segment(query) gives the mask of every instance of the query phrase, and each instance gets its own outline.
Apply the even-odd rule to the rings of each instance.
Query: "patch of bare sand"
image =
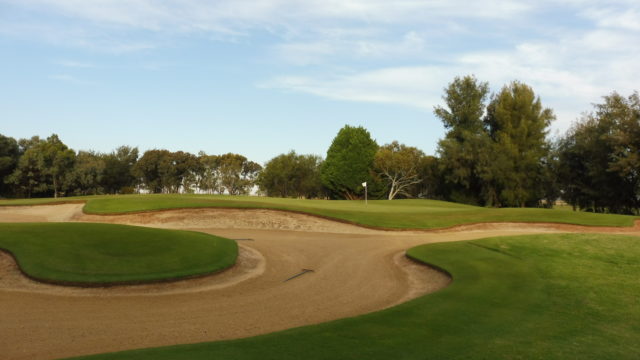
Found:
[[[166,228],[208,228],[231,229],[259,229],[308,232],[374,234],[380,231],[303,214],[265,209],[235,209],[213,208],[201,208],[199,209],[183,209],[116,215],[94,215],[84,214],[75,221],[98,222],[139,225]]]
[[[82,208],[85,204],[73,203],[66,203],[68,204],[50,205],[22,206],[0,206],[0,222],[60,222],[71,221],[74,219],[82,216]]]

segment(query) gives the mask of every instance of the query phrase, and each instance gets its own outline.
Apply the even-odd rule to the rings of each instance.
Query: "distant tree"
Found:
[[[220,185],[231,195],[239,195],[248,194],[255,183],[255,181],[262,167],[258,164],[249,160],[245,157],[239,154],[227,153],[218,157],[219,164],[218,169],[220,177]]]
[[[515,206],[536,205],[544,196],[543,184],[545,179],[544,159],[549,155],[549,145],[546,140],[547,130],[551,122],[555,117],[551,109],[543,108],[540,100],[528,85],[514,81],[494,96],[487,108],[487,114],[484,121],[492,141],[491,158],[481,175],[484,181],[486,195],[488,186],[492,195],[488,201],[491,205],[506,206]]]
[[[636,214],[640,211],[640,98],[637,92],[626,98],[615,92],[605,97],[603,104],[596,104],[594,112],[584,115],[582,119],[572,127],[559,142],[558,151],[560,180],[563,199],[577,208],[598,212],[606,212]]]
[[[75,162],[72,170],[67,173],[64,186],[68,193],[76,195],[87,195],[92,194],[94,195],[103,193],[103,189],[101,185],[102,178],[105,170],[105,162],[103,156],[92,151],[79,151],[75,158]]]
[[[0,134],[0,197],[9,195],[10,191],[10,185],[6,183],[8,176],[14,172],[16,167],[17,167],[20,155],[20,149],[17,141],[13,138]]]
[[[106,193],[115,194],[125,192],[130,192],[137,182],[136,178],[133,174],[133,168],[138,160],[139,152],[137,147],[121,146],[108,154],[102,155],[104,163],[104,171],[101,180],[101,185]]]
[[[170,185],[170,179],[173,175],[172,165],[171,152],[167,150],[161,150],[153,149],[145,152],[132,168],[132,172],[148,190],[154,193],[159,193],[168,192]]]
[[[378,146],[365,128],[346,125],[338,133],[327,152],[326,159],[321,168],[320,174],[323,185],[336,197],[340,197],[348,199],[358,199],[363,193],[363,188],[361,184],[364,182],[373,183],[374,179],[372,174],[374,159]]]
[[[418,176],[420,182],[410,187],[409,191],[412,197],[420,198],[441,199],[443,195],[443,182],[442,177],[439,171],[439,159],[434,156],[425,156],[421,158],[417,167]]]
[[[445,198],[458,202],[476,204],[482,203],[483,183],[480,174],[488,158],[487,152],[490,146],[490,141],[482,120],[489,91],[487,82],[479,82],[473,75],[464,77],[456,77],[447,87],[443,96],[446,107],[437,106],[434,110],[435,115],[442,121],[447,132],[444,139],[440,140],[438,144],[438,153],[440,157],[438,172],[442,175],[443,186],[441,190]]]
[[[30,197],[34,192],[45,193],[52,189],[54,197],[58,197],[63,182],[68,172],[72,170],[75,157],[75,152],[67,147],[59,138],[57,135],[53,134],[44,141],[35,136],[29,140],[21,140],[20,145],[25,150],[18,163],[18,165],[13,174],[9,177],[8,182],[17,186]]]
[[[201,165],[196,156],[190,153],[179,151],[171,153],[170,165],[172,169],[170,171],[166,182],[170,189],[169,192],[177,193],[181,191],[188,192],[193,192],[192,186],[195,185],[195,177],[200,171],[200,167]]]
[[[288,153],[279,155],[268,161],[259,176],[257,182],[261,190],[269,196],[284,197],[299,197],[310,198],[319,197],[322,192],[322,186],[319,173],[319,168],[322,161],[319,156],[311,155],[298,155],[293,150]]]
[[[42,170],[50,182],[54,193],[54,198],[58,197],[61,185],[67,173],[72,170],[75,158],[75,152],[67,147],[58,137],[56,134],[53,134],[37,148],[41,151]]]
[[[201,151],[198,156],[198,160],[200,164],[200,173],[197,179],[198,188],[202,191],[212,194],[216,192],[220,194],[224,192],[224,188],[222,188],[220,184],[219,165],[219,157],[216,155],[208,155]]]
[[[36,135],[29,139],[22,139],[18,140],[20,157],[14,170],[10,175],[5,178],[5,183],[13,186],[15,193],[22,197],[31,197],[35,194],[46,191],[47,187],[41,174],[41,168],[38,161],[37,152],[33,151],[29,152],[26,151],[36,146],[43,141]]]
[[[374,169],[383,180],[388,187],[388,200],[392,200],[399,194],[409,195],[408,191],[411,186],[421,182],[419,175],[419,168],[421,160],[425,156],[423,152],[417,148],[404,145],[395,141],[379,148],[375,155],[374,162]]]

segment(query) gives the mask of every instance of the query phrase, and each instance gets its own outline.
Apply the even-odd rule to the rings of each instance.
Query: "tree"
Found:
[[[218,157],[219,164],[218,169],[220,177],[220,185],[231,195],[237,195],[248,194],[255,183],[255,181],[262,167],[257,163],[247,160],[247,158],[239,154],[227,153]]]
[[[101,184],[103,175],[105,170],[105,162],[103,156],[92,151],[79,151],[75,158],[75,163],[73,168],[66,176],[64,187],[67,191],[76,195],[100,194],[104,192]]]
[[[168,191],[169,187],[169,179],[172,175],[171,161],[171,153],[167,150],[161,150],[153,149],[145,152],[132,168],[132,173],[153,193],[162,193]]]
[[[17,141],[13,138],[0,134],[0,197],[9,195],[10,189],[6,181],[9,175],[14,171],[17,166],[20,155],[20,149]]]
[[[67,147],[58,137],[55,133],[44,142],[40,144],[41,146],[34,148],[40,151],[42,171],[45,176],[47,176],[54,191],[54,198],[58,197],[61,185],[67,173],[72,169],[75,158],[75,152]]]
[[[441,199],[444,192],[442,189],[443,185],[442,177],[439,171],[440,166],[438,157],[432,156],[428,156],[428,155],[421,158],[417,168],[418,176],[420,182],[410,187],[409,191],[412,197],[436,199]]]
[[[170,158],[171,166],[171,170],[166,182],[170,189],[170,192],[177,193],[181,191],[188,192],[193,192],[192,187],[195,183],[195,175],[200,172],[199,168],[201,165],[196,156],[190,153],[179,151],[177,152],[171,153]]]
[[[395,141],[379,148],[375,155],[374,164],[374,169],[386,182],[389,189],[388,200],[391,200],[399,194],[404,194],[408,195],[407,189],[412,185],[422,182],[418,175],[418,170],[420,165],[421,159],[425,156],[423,152],[416,148],[406,146]]]
[[[108,154],[102,155],[104,163],[104,169],[101,181],[101,185],[105,192],[112,194],[132,192],[137,180],[132,171],[135,165],[138,160],[139,152],[137,147],[121,146]]]
[[[322,161],[319,156],[311,155],[298,155],[293,150],[288,153],[279,155],[268,161],[259,176],[257,182],[261,190],[269,196],[286,197],[298,197],[311,198],[320,196],[322,192],[322,186],[319,173],[319,168]]]
[[[439,141],[437,150],[440,158],[438,171],[443,179],[443,194],[446,199],[465,203],[478,204],[482,202],[481,194],[483,193],[482,182],[480,175],[488,157],[486,153],[490,142],[482,120],[489,91],[488,83],[480,82],[473,76],[456,77],[445,89],[443,97],[447,107],[435,106],[434,113],[442,122],[447,132],[444,139]]]
[[[354,127],[347,125],[338,132],[327,152],[326,160],[321,168],[320,174],[323,185],[335,196],[350,199],[356,199],[360,197],[363,192],[362,182],[374,183],[372,174],[374,158],[378,148],[377,144],[371,137],[368,131],[362,127]]]
[[[487,108],[487,114],[484,120],[486,128],[493,143],[491,154],[492,161],[487,162],[487,167],[482,175],[486,185],[491,187],[493,205],[506,206],[517,206],[536,205],[544,195],[544,190],[542,186],[545,180],[545,174],[543,161],[549,153],[549,145],[546,140],[547,130],[551,122],[555,117],[551,109],[543,107],[540,100],[528,85],[515,81],[505,87],[493,97]]]
[[[480,82],[472,75],[461,77],[457,77],[444,89],[446,94],[442,97],[448,107],[446,108],[437,105],[434,110],[435,115],[442,120],[444,126],[448,131],[446,135],[448,138],[452,138],[460,142],[464,142],[468,136],[468,133],[476,133],[483,132],[484,128],[482,119],[485,109],[485,103],[490,90],[487,82]]]
[[[57,135],[53,134],[44,141],[35,136],[29,140],[21,140],[20,144],[25,150],[18,163],[18,165],[13,174],[9,177],[8,181],[16,185],[30,197],[34,192],[43,193],[52,190],[54,197],[58,197],[62,184],[68,172],[72,170],[75,157],[75,152],[67,147],[59,138]]]
[[[604,103],[594,105],[595,111],[587,114],[569,130],[565,136],[559,141],[558,152],[562,197],[576,208],[587,209],[595,212],[638,213],[640,208],[640,98],[637,92],[626,98],[614,92],[604,97]]]
[[[198,156],[198,160],[200,163],[200,173],[197,180],[197,185],[200,190],[211,194],[215,192],[220,194],[224,192],[224,189],[220,187],[219,164],[219,157],[216,155],[208,155],[201,151]]]
[[[46,192],[48,187],[44,179],[44,177],[38,151],[36,149],[43,140],[36,136],[29,139],[19,139],[19,143],[21,155],[19,159],[16,167],[12,174],[5,179],[6,184],[12,184],[15,188],[17,193],[24,197],[30,198],[35,194]]]

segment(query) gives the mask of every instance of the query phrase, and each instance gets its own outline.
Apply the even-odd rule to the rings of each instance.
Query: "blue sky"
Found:
[[[585,111],[614,89],[625,95],[640,89],[640,3],[636,0],[501,1],[337,0],[223,0],[213,1],[191,0],[0,0],[0,133],[17,138],[56,133],[72,148],[109,151],[124,143],[144,150],[155,148],[213,153],[238,152],[259,163],[288,150],[324,155],[337,131],[346,124],[365,126],[380,144],[397,140],[433,154],[444,131],[432,109],[441,103],[443,88],[457,75],[475,74],[495,91],[514,79],[528,83],[557,116],[552,132],[564,131]]]

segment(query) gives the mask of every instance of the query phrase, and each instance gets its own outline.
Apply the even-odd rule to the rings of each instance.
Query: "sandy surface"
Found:
[[[246,337],[380,310],[442,288],[451,281],[446,275],[408,260],[403,254],[406,249],[419,244],[473,239],[491,236],[527,234],[545,232],[612,232],[640,235],[640,228],[595,228],[569,225],[533,224],[478,224],[431,232],[378,231],[304,215],[265,210],[192,209],[128,215],[100,216],[82,215],[81,204],[0,208],[0,221],[84,221],[135,224],[147,226],[197,230],[239,240],[241,251],[238,264],[230,270],[208,277],[165,284],[84,289],[46,285],[29,280],[22,276],[10,256],[0,252],[0,359],[48,359],[138,348]],[[315,270],[289,281],[284,281],[303,269]]]

